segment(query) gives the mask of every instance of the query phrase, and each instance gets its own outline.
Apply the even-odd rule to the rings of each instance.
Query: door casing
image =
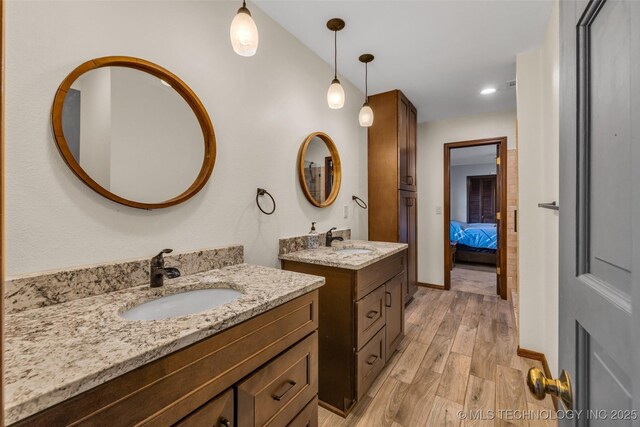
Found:
[[[501,213],[498,228],[498,245],[499,255],[497,261],[497,267],[501,270],[497,278],[497,293],[503,299],[507,299],[507,285],[506,272],[507,262],[506,258],[507,230],[506,212],[507,198],[507,136],[500,137],[444,143],[444,209],[443,214],[444,234],[443,238],[444,262],[444,290],[451,290],[451,258],[449,232],[451,214],[450,163],[452,149],[478,146],[497,145],[500,158],[500,165],[497,171],[497,187],[496,198],[500,208],[496,211]]]

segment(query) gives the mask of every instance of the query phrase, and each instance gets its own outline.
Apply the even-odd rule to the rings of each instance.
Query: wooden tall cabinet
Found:
[[[369,103],[374,113],[374,123],[368,130],[368,172],[369,240],[407,243],[409,246],[407,272],[408,279],[404,291],[405,303],[410,301],[417,289],[417,183],[416,176],[417,110],[400,90],[394,90],[369,97]]]

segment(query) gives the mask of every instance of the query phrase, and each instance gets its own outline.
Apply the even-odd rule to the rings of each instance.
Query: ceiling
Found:
[[[486,145],[482,146],[478,146],[458,148],[451,150],[450,164],[453,166],[485,164],[495,164],[496,160],[497,148],[496,150],[497,145]]]
[[[255,0],[255,4],[324,60],[333,65],[333,33],[326,28],[326,23],[330,18],[339,17],[346,21],[346,28],[338,33],[338,77],[347,79],[364,92],[364,65],[357,60],[361,53],[373,53],[376,58],[369,66],[369,94],[400,88],[417,107],[420,122],[512,109],[516,107],[515,88],[508,88],[506,82],[515,79],[515,54],[535,48],[540,45],[551,10],[552,0],[416,0],[412,1],[390,0],[365,1],[311,0]],[[479,91],[486,86],[495,86],[499,92],[488,96],[479,95]],[[327,88],[333,76],[327,74]]]

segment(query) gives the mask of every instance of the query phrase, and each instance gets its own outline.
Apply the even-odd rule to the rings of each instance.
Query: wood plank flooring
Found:
[[[451,271],[451,289],[456,291],[463,292],[474,293],[484,295],[496,295],[497,291],[497,286],[495,268],[490,266],[458,263]]]
[[[420,288],[413,302],[407,307],[405,338],[399,348],[364,398],[345,419],[320,407],[319,414],[319,427],[363,427],[388,426],[392,427],[437,426],[556,426],[555,421],[533,419],[516,419],[512,410],[529,411],[534,414],[553,409],[553,403],[549,397],[543,401],[537,401],[530,395],[525,383],[525,374],[531,366],[543,367],[538,362],[518,357],[515,324],[511,302],[500,300],[498,296]],[[458,411],[463,411],[467,414],[493,411],[496,419],[460,419]]]

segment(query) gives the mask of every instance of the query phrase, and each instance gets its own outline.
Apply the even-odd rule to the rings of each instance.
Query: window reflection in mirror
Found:
[[[329,136],[320,132],[309,135],[301,147],[299,159],[299,176],[302,189],[306,197],[314,206],[321,207],[329,206],[335,199],[339,191],[341,173],[339,156],[335,145]]]
[[[332,189],[333,181],[333,162],[330,153],[323,140],[316,136],[310,143],[307,150],[304,161],[305,167],[305,180],[310,193],[313,198],[320,203],[325,202]]]

